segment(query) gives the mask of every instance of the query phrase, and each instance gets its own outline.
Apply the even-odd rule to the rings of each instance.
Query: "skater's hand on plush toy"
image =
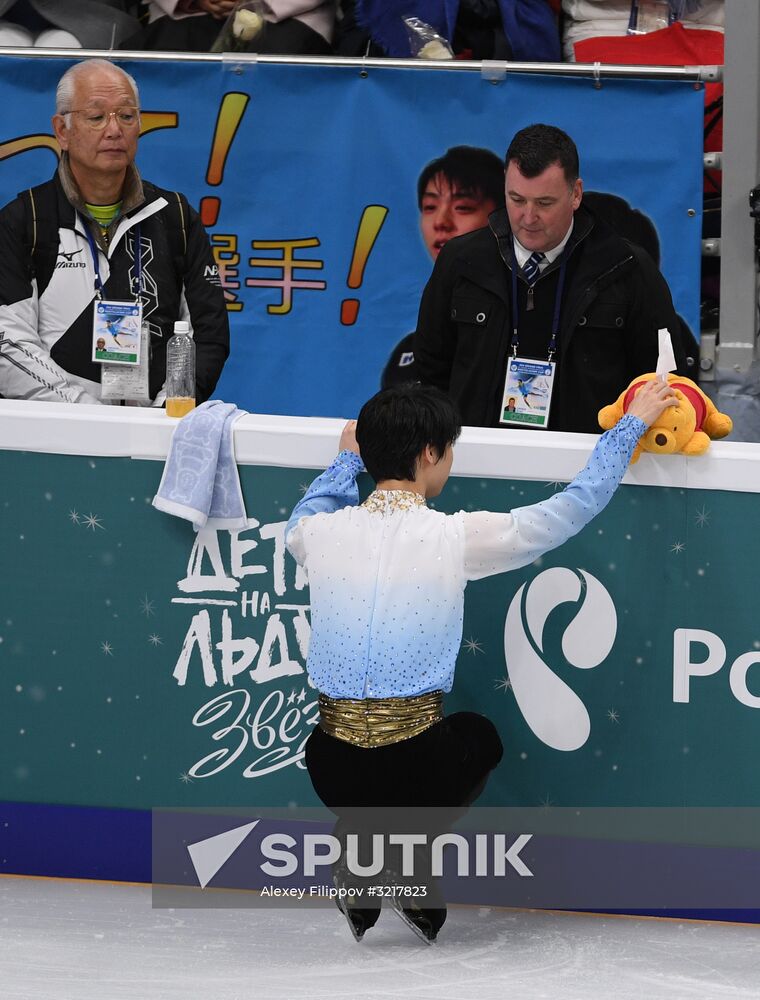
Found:
[[[627,410],[628,414],[640,418],[649,428],[667,407],[677,405],[678,400],[675,391],[667,384],[658,379],[654,379],[645,383],[636,393]]]
[[[360,450],[356,440],[356,429],[357,423],[354,419],[347,422],[342,431],[339,446],[339,452],[348,450],[360,455]]]

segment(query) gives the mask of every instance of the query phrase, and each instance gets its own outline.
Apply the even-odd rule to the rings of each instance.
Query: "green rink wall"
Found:
[[[173,423],[160,413],[0,401],[2,603],[0,622],[0,800],[11,803],[139,812],[161,807],[317,805],[302,758],[305,741],[317,719],[317,695],[304,671],[309,637],[308,584],[283,545],[284,526],[295,501],[336,450],[340,421],[247,416],[234,432],[249,526],[241,532],[201,530],[152,508]],[[642,457],[607,509],[575,539],[522,570],[469,585],[455,687],[445,709],[480,711],[496,723],[506,751],[479,804],[494,806],[757,806],[760,802],[757,772],[760,695],[760,629],[756,606],[760,448],[719,442],[700,459]],[[583,465],[595,439],[591,436],[465,429],[457,449],[453,476],[436,505],[441,510],[507,510],[550,497]]]

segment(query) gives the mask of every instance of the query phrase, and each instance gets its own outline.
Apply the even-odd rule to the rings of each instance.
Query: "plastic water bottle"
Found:
[[[168,341],[166,354],[167,388],[166,415],[174,417],[182,417],[195,407],[195,346],[188,323],[183,321],[176,321],[174,325],[174,334]]]

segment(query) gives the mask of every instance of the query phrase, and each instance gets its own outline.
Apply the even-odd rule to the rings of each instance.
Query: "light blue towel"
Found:
[[[247,519],[234,453],[233,427],[238,418],[246,414],[233,404],[211,399],[182,418],[175,430],[159,488],[152,505],[162,511],[191,521],[197,530],[207,525],[232,530],[245,528]]]

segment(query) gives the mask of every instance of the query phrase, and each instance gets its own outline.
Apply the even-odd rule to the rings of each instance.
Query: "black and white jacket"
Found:
[[[92,318],[95,295],[95,270],[85,224],[98,242],[100,274],[106,299],[133,300],[135,233],[140,224],[143,316],[150,326],[150,397],[159,406],[164,397],[167,339],[172,335],[175,319],[189,320],[196,345],[196,390],[198,403],[210,398],[229,352],[229,329],[223,291],[204,226],[184,197],[141,180],[133,167],[128,175],[129,197],[125,196],[121,214],[109,228],[107,247],[97,226],[76,209],[78,194],[64,159],[54,179],[33,190],[34,212],[30,212],[30,197],[26,191],[0,211],[0,397],[86,403],[100,403],[100,366],[92,361]]]

